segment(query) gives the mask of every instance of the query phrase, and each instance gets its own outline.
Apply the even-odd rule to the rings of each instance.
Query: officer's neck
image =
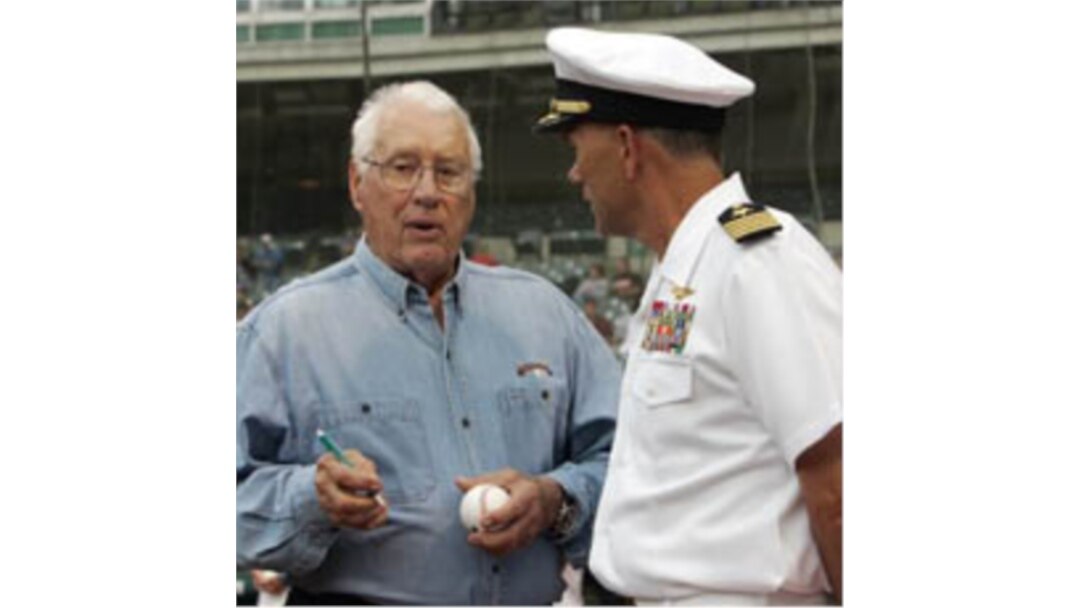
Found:
[[[662,260],[671,239],[684,217],[699,199],[725,179],[722,169],[715,161],[706,156],[687,159],[670,158],[655,164],[651,169],[644,172],[640,184],[643,204],[641,208],[648,210],[648,215],[640,224],[636,238],[657,254],[658,258]]]

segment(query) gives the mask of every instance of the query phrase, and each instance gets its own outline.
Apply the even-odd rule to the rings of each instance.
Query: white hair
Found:
[[[359,169],[359,161],[373,153],[379,118],[384,108],[390,104],[406,100],[416,102],[435,112],[450,112],[460,118],[466,129],[474,179],[478,179],[482,168],[481,151],[477,136],[468,114],[451,95],[429,81],[411,81],[389,84],[377,89],[362,105],[352,126],[352,137],[351,160]]]

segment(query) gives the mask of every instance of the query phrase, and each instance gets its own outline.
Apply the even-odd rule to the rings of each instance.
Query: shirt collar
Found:
[[[372,252],[366,241],[366,234],[357,242],[353,256],[358,267],[369,275],[377,287],[400,313],[404,312],[408,306],[427,302],[427,294],[424,287],[410,280],[392,268]],[[444,306],[455,307],[461,312],[461,291],[467,281],[468,267],[463,257],[459,252],[457,272],[444,287]]]
[[[698,199],[680,222],[669,243],[660,266],[660,271],[667,279],[680,286],[686,286],[708,235],[717,225],[717,218],[725,209],[735,204],[750,202],[738,172],[731,175]]]

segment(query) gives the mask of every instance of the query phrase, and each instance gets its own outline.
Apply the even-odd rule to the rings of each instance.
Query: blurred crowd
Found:
[[[265,233],[257,237],[238,237],[236,253],[236,296],[237,320],[241,319],[251,308],[282,285],[293,279],[310,273],[351,254],[357,237],[352,232],[336,236],[310,236],[306,238],[280,240],[271,234]]]
[[[630,317],[637,308],[644,288],[644,280],[641,274],[632,270],[630,258],[618,258],[585,264],[575,258],[558,258],[549,262],[527,261],[515,266],[547,278],[575,301],[598,332],[621,358]],[[315,236],[298,239],[280,239],[268,233],[255,237],[241,237],[237,239],[236,260],[236,316],[238,321],[261,300],[292,279],[308,274],[351,254],[358,235],[350,233],[339,236]],[[490,266],[500,266],[500,260],[486,249],[467,247],[466,252],[471,261]]]

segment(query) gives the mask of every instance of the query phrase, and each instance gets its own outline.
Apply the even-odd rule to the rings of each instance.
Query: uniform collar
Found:
[[[374,254],[366,242],[366,236],[362,236],[355,247],[354,260],[357,266],[369,275],[379,290],[402,315],[409,305],[427,304],[427,293],[423,286],[410,280],[392,268]],[[457,272],[443,288],[444,305],[448,307],[456,307],[460,313],[461,303],[461,291],[467,281],[468,268],[459,252]]]
[[[698,199],[680,222],[669,243],[660,266],[660,272],[670,281],[679,286],[687,286],[706,238],[718,226],[717,218],[725,209],[735,204],[750,202],[738,172],[731,175]]]

